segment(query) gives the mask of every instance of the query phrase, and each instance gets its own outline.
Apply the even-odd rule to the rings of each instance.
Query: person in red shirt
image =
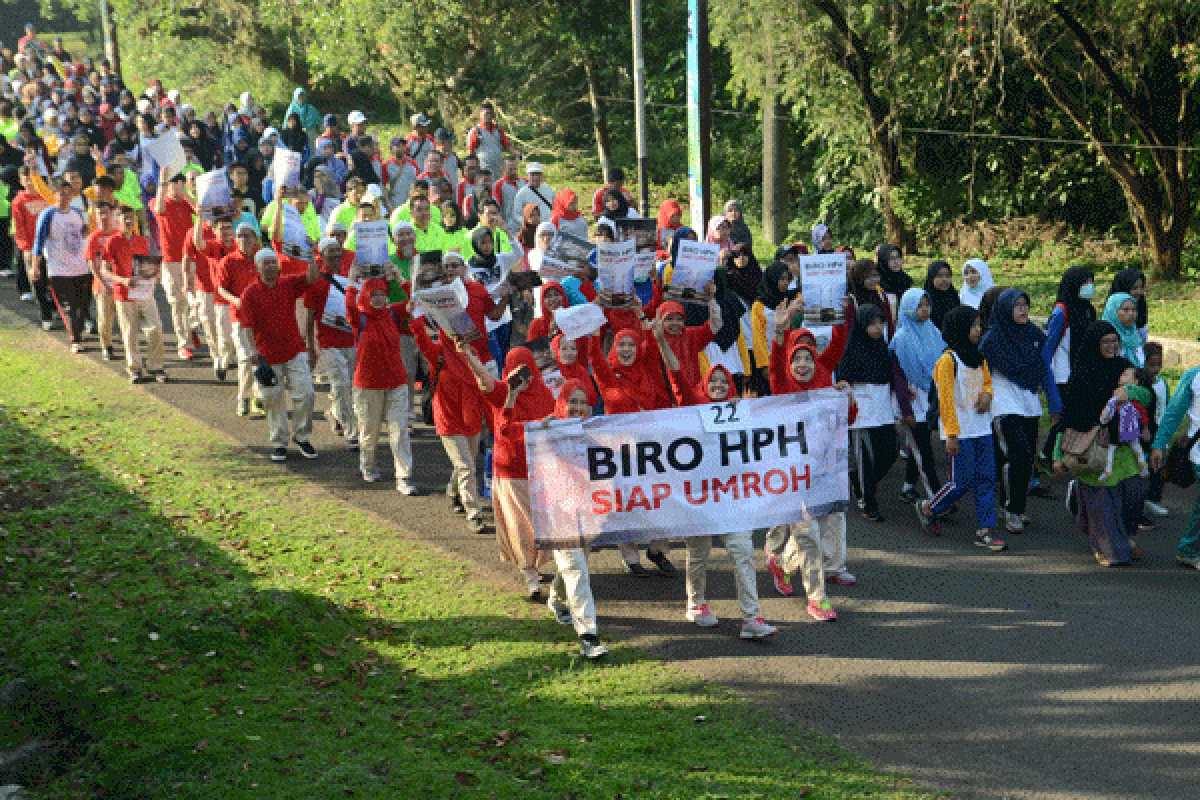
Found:
[[[354,412],[352,385],[356,359],[355,335],[349,318],[350,302],[349,294],[354,289],[342,268],[343,248],[336,238],[326,236],[318,244],[320,274],[305,295],[305,336],[310,368],[315,368],[319,360],[330,385],[330,409],[328,414],[335,435],[344,436],[348,446],[353,449],[359,445],[357,419]]]
[[[219,382],[224,382],[228,369],[236,362],[236,352],[227,314],[224,323],[219,319],[216,292],[215,267],[224,257],[237,250],[232,217],[224,216],[216,219],[211,228],[199,215],[184,248],[184,272],[192,277],[192,295],[213,365],[215,378]]]
[[[273,461],[286,461],[289,437],[288,396],[291,400],[293,433],[291,437],[304,458],[316,458],[318,454],[310,441],[314,403],[314,388],[305,345],[300,333],[295,311],[296,303],[319,277],[315,256],[311,258],[306,274],[281,276],[279,258],[273,250],[263,248],[256,253],[254,261],[259,276],[240,296],[239,318],[244,329],[250,334],[251,356],[256,365],[256,380],[266,411]]]
[[[664,302],[658,307],[657,317],[662,320],[662,328],[669,344],[680,363],[683,380],[689,386],[697,385],[702,377],[700,356],[723,326],[721,310],[715,298],[716,286],[710,281],[705,288],[709,304],[709,321],[699,326],[686,326],[684,308],[680,303],[673,301]]]
[[[34,262],[33,250],[38,216],[50,205],[34,188],[32,180],[33,168],[27,164],[19,168],[18,173],[23,189],[14,196],[11,205],[14,244],[22,255],[19,264],[18,287],[22,285],[21,276],[24,276],[24,290],[20,298],[27,302],[37,301],[44,330],[51,330],[60,325],[55,319],[55,306],[49,291],[49,276],[43,273],[38,280],[30,281]]]
[[[133,208],[124,205],[120,207],[121,231],[110,236],[103,247],[101,273],[102,278],[113,283],[117,314],[124,344],[128,377],[133,384],[143,379],[143,363],[140,351],[139,332],[144,333],[148,342],[144,368],[159,382],[164,384],[168,379],[164,366],[163,332],[154,291],[159,269],[141,261],[135,271],[135,256],[149,256],[149,248],[146,239],[137,233],[137,217]]]
[[[192,231],[196,204],[186,193],[186,176],[179,172],[165,183],[159,182],[153,211],[158,224],[160,245],[163,260],[162,271],[162,283],[170,308],[178,355],[181,360],[190,360],[194,355],[191,345],[191,332],[187,286],[183,265],[184,246]]]
[[[389,265],[387,279],[371,279],[364,282],[361,291],[351,289],[347,298],[347,309],[356,338],[357,358],[354,374],[354,404],[361,440],[359,452],[360,469],[365,482],[376,482],[381,478],[376,468],[376,447],[382,422],[387,421],[395,469],[397,491],[409,497],[419,493],[411,481],[413,460],[409,434],[410,404],[408,390],[408,377],[400,351],[401,326],[407,330],[409,313],[402,303],[389,303],[389,280],[399,280],[398,271]]]
[[[84,254],[93,275],[93,292],[97,306],[97,332],[101,344],[103,359],[110,360],[114,359],[113,344],[113,329],[116,324],[117,314],[112,282],[105,280],[101,272],[103,261],[103,249],[109,238],[117,232],[113,204],[106,202],[100,202],[93,208],[96,229],[91,233],[85,246]]]
[[[595,219],[605,215],[605,194],[611,190],[619,191],[624,195],[628,204],[632,208],[636,208],[636,203],[631,193],[624,188],[625,175],[623,169],[615,166],[608,171],[606,178],[607,183],[594,192],[592,203],[592,214]]]
[[[510,298],[509,283],[502,283],[496,292],[502,296],[498,303],[485,286],[472,278],[468,271],[467,264],[458,252],[446,252],[443,257],[443,274],[445,283],[452,283],[457,277],[462,280],[469,299],[466,309],[468,315],[481,335],[471,342],[480,360],[495,376],[499,378],[498,368],[488,344],[487,328],[485,318],[497,321],[503,317]]]
[[[217,263],[213,276],[218,325],[233,343],[238,365],[238,385],[236,408],[239,416],[249,416],[253,413],[251,401],[257,394],[254,378],[254,365],[251,358],[253,344],[243,330],[240,317],[241,295],[258,277],[253,259],[261,240],[250,222],[240,222],[236,228],[237,249],[229,253]]]

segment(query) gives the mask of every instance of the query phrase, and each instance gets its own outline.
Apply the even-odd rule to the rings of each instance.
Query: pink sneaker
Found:
[[[768,571],[773,578],[775,587],[780,594],[787,597],[793,596],[795,590],[790,583],[790,577],[779,565],[777,559],[774,555],[769,555],[766,566]]]
[[[740,634],[740,638],[744,639],[753,640],[765,638],[774,635],[778,632],[776,627],[768,624],[763,617],[758,617],[751,620],[745,620],[741,627]]]
[[[719,622],[718,617],[711,612],[707,603],[696,607],[689,608],[686,614],[686,618],[690,621],[701,627],[715,627]]]
[[[192,350],[186,347],[178,347],[177,354],[180,360],[191,360],[194,358],[194,354]]]
[[[824,600],[819,603],[816,601],[809,601],[807,608],[809,615],[815,620],[821,622],[829,622],[837,620],[837,614],[832,608],[828,600]]]

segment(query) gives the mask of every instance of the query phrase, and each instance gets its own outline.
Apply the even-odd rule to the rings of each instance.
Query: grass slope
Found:
[[[513,593],[471,577],[468,567],[406,539],[378,518],[346,507],[298,478],[270,467],[206,428],[29,331],[2,330],[0,339],[0,685],[21,674],[58,693],[89,741],[66,773],[43,776],[39,796],[147,798],[444,797],[916,797],[909,785],[847,755],[827,739],[786,725],[719,687],[697,681],[618,644],[603,665],[579,659],[574,635]],[[0,750],[33,736],[63,736],[60,726],[0,711]]]

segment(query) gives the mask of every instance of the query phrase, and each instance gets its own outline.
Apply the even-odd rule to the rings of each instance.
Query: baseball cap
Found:
[[[535,173],[543,173],[544,171],[541,164],[538,162],[530,162],[527,164],[526,171],[527,175]]]
[[[336,127],[338,123],[336,115],[331,113],[324,116],[323,122],[324,126],[329,127]]]
[[[407,230],[415,230],[415,228],[410,221],[402,219],[398,219],[392,227],[392,236],[394,237],[398,235],[400,231]]]
[[[336,233],[348,233],[345,225],[339,221],[335,220],[332,220],[328,222],[326,229],[326,236],[331,236]]]
[[[364,193],[365,197],[381,198],[383,195],[381,187],[377,183],[372,183],[367,186]]]
[[[347,117],[347,122],[352,125],[364,123],[368,120],[363,112],[354,109]]]
[[[269,127],[264,130],[261,138],[270,138],[274,137],[277,138],[279,137],[279,133],[277,129],[273,127]]]
[[[411,116],[410,120],[412,127],[422,126],[430,125],[430,119],[423,113],[419,112]]]

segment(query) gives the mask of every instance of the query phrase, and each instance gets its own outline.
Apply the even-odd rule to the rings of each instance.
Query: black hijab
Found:
[[[1144,274],[1141,270],[1134,268],[1127,268],[1118,272],[1114,277],[1109,295],[1117,293],[1127,293],[1134,297],[1137,303],[1137,315],[1135,327],[1140,329],[1148,326],[1148,308],[1144,293],[1146,283]],[[1140,279],[1143,285],[1143,296],[1139,297],[1133,295],[1132,289]]]
[[[880,384],[890,384],[893,377],[891,355],[886,337],[872,338],[867,331],[868,326],[877,320],[886,323],[886,316],[879,306],[872,304],[864,304],[857,309],[845,351],[837,368],[837,379],[853,383]]]
[[[962,305],[948,312],[944,320],[942,335],[949,349],[954,352],[966,367],[974,369],[979,367],[984,361],[977,344],[970,342],[970,330],[979,316],[979,311],[969,306]]]
[[[475,252],[468,263],[471,272],[482,283],[489,283],[499,279],[495,249],[495,238],[491,229],[486,226],[481,225],[472,232],[471,236],[472,246]],[[483,239],[490,239],[493,245],[491,255],[485,255],[480,252]]]
[[[1079,338],[1079,350],[1066,386],[1062,417],[1063,426],[1072,430],[1086,432],[1098,425],[1101,412],[1118,386],[1121,374],[1131,365],[1125,358],[1115,354],[1112,358],[1104,358],[1100,351],[1100,340],[1107,335],[1118,335],[1116,329],[1108,322],[1102,320],[1093,322],[1079,335],[1073,335],[1072,339]]]
[[[878,291],[869,289],[865,286],[865,280],[870,271],[878,271],[877,265],[866,258],[855,262],[850,271],[849,292],[859,306],[870,304],[879,305],[883,300]]]
[[[948,262],[941,260],[935,260],[929,264],[923,288],[930,300],[932,307],[931,319],[936,327],[940,330],[946,313],[961,304],[960,296],[952,284],[947,290],[940,290],[935,287],[934,281],[937,275],[944,269],[949,271],[953,277],[953,271]]]
[[[208,125],[197,118],[191,122],[188,127],[189,132],[194,128],[199,128],[199,135],[192,137],[193,142],[192,146],[194,154],[206,171],[212,170],[214,165],[216,150],[216,143],[209,133]]]
[[[622,191],[615,189],[607,189],[604,196],[604,211],[603,215],[613,220],[618,219],[622,219],[628,217],[629,205],[627,199]],[[615,198],[619,204],[617,210],[609,210],[607,201],[610,197]]]
[[[758,288],[763,276],[763,272],[754,255],[751,245],[742,243],[736,243],[726,258],[724,265],[728,288],[750,308],[757,297]],[[743,268],[739,268],[736,263],[736,258],[743,254],[749,255],[749,263]]]
[[[795,291],[780,291],[778,285],[780,278],[786,273],[790,273],[787,265],[779,261],[775,261],[768,266],[760,279],[756,299],[763,304],[764,308],[774,311],[783,303],[789,300],[795,295]]]
[[[885,243],[879,246],[877,253],[876,264],[880,277],[880,286],[884,292],[899,297],[909,288],[913,287],[913,280],[904,270],[894,271],[889,267],[889,261],[894,253],[900,253],[899,248],[894,245]]]
[[[1097,314],[1090,300],[1079,297],[1079,291],[1081,287],[1094,281],[1094,274],[1091,270],[1081,266],[1072,266],[1065,271],[1060,281],[1055,303],[1065,305],[1068,330],[1072,331],[1070,345],[1070,363],[1072,371],[1080,349],[1082,337],[1079,333],[1087,330],[1089,325],[1097,319]]]
[[[292,152],[303,153],[308,145],[307,135],[301,123],[299,115],[294,111],[287,115],[284,127],[280,133],[280,140],[285,147]],[[289,125],[294,117],[297,124],[293,127]]]

